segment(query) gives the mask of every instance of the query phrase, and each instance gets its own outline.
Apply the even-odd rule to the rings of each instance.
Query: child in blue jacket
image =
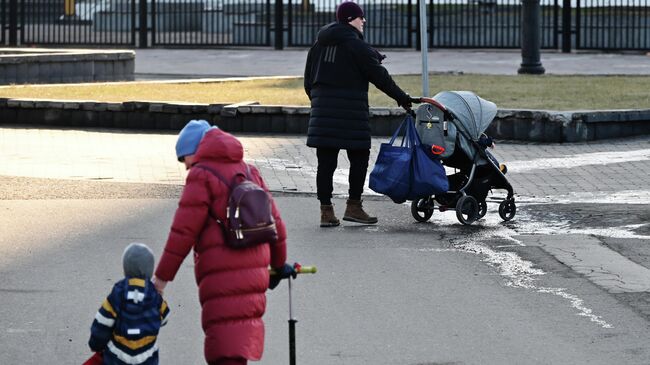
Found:
[[[157,336],[160,328],[166,324],[168,318],[169,310],[167,303],[155,289],[151,281],[154,265],[154,255],[149,247],[141,243],[131,243],[125,250],[123,254],[123,265],[125,278],[116,283],[98,311],[92,324],[89,345],[92,351],[98,353],[94,358],[103,357],[102,364],[109,365],[120,365],[131,364],[153,365],[158,364],[158,353]]]

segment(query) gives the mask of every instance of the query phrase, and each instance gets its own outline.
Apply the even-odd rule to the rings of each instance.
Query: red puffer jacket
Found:
[[[202,308],[202,324],[205,335],[205,357],[208,362],[225,357],[241,357],[251,360],[260,360],[264,345],[264,324],[262,319],[266,305],[266,292],[269,282],[268,266],[281,267],[286,261],[286,229],[274,202],[272,208],[278,232],[278,242],[272,245],[264,244],[241,250],[234,250],[225,246],[222,229],[209,215],[209,206],[216,216],[224,221],[229,192],[229,188],[210,172],[200,168],[191,168],[174,218],[166,245],[154,275],[165,281],[172,281],[186,256],[194,248],[195,275],[199,290],[199,298]],[[201,140],[194,161],[215,169],[227,179],[239,172],[246,172],[246,166],[243,161],[243,147],[235,137],[218,129],[211,129]],[[268,191],[257,169],[251,166],[251,179]]]

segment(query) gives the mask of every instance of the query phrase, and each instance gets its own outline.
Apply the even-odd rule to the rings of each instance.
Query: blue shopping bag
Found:
[[[381,144],[380,149],[375,166],[370,174],[369,187],[374,191],[387,196],[397,203],[401,203],[407,200],[413,200],[448,191],[448,181],[444,168],[439,160],[430,158],[420,141],[412,116],[408,115],[393,135],[389,143]],[[405,132],[400,145],[394,144],[403,128]]]
[[[376,192],[387,196],[397,203],[405,202],[410,192],[411,159],[413,155],[413,149],[410,143],[408,130],[413,122],[410,114],[396,130],[393,135],[390,142],[381,144],[378,156],[369,178],[369,185],[370,189]],[[399,135],[402,129],[407,129],[399,146],[394,144]]]
[[[431,158],[425,149],[429,147],[418,142],[414,149],[414,155],[412,158],[412,169],[411,188],[409,193],[408,200],[414,200],[446,192],[448,191],[449,187],[448,181],[444,167],[438,158]]]
[[[414,200],[445,192],[447,192],[449,187],[448,181],[444,167],[438,157],[425,150],[431,147],[422,144],[417,130],[414,125],[409,130],[411,143],[414,147],[413,149],[412,164],[411,187],[408,198],[408,200]]]

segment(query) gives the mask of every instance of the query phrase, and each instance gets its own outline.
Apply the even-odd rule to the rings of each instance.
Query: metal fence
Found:
[[[377,47],[412,47],[415,33],[414,25],[417,21],[415,12],[417,0],[368,0],[358,2],[364,11],[367,22],[364,27],[364,36],[367,41]],[[297,0],[288,0],[289,4],[287,18],[288,46],[309,46],[314,43],[319,29],[325,24],[335,21],[335,9],[341,0],[325,0],[318,2],[318,6]],[[294,6],[293,2],[299,3]]]
[[[0,0],[2,27],[0,44],[43,45],[125,46],[130,47],[165,46],[191,47],[210,46],[274,46],[304,47],[312,45],[319,29],[324,25],[335,20],[335,9],[341,0]],[[549,49],[649,50],[650,44],[650,0],[576,0],[572,9],[569,0],[541,0],[541,47]],[[519,48],[521,39],[521,0],[422,0],[427,2],[428,46],[432,48]],[[411,48],[419,46],[419,0],[358,0],[366,12],[365,39],[374,46],[388,48]],[[15,5],[15,13],[9,13],[10,4]]]
[[[154,4],[151,15],[153,20],[152,31],[152,44],[163,46],[202,46],[221,45],[244,46],[270,46],[272,37],[272,0],[189,0],[169,2],[157,0]]]
[[[24,45],[91,45],[114,46],[135,46],[137,21],[135,4],[137,0],[112,0],[90,1],[56,0],[22,0],[20,4],[20,43]]]
[[[427,14],[429,34],[429,47],[444,48],[519,48],[521,28],[521,4],[519,0],[507,0],[503,1],[489,0],[429,0],[427,7]],[[399,1],[358,1],[365,11],[367,21],[364,32],[367,42],[379,47],[412,47],[419,43],[419,8],[417,0]],[[334,20],[335,7],[340,1],[321,1],[318,10],[313,6],[297,8],[290,7],[288,33],[288,46],[307,46],[313,43],[319,28],[323,25]],[[558,0],[542,0],[542,48],[558,48],[559,10]]]
[[[429,18],[429,46],[441,48],[519,48],[521,31],[521,4],[519,0],[506,0],[502,1],[488,0],[473,0],[469,2],[450,0],[443,2],[430,0],[428,13]],[[558,41],[559,13],[557,0],[541,0],[541,48],[558,48]]]
[[[650,50],[650,10],[647,0],[641,0],[626,2],[621,0],[613,2],[609,0],[591,0],[588,5],[584,5],[578,0],[576,11],[576,25],[577,29],[576,48],[583,49],[622,50]]]

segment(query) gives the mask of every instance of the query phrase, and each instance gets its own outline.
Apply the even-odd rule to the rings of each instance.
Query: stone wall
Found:
[[[237,133],[306,134],[309,116],[309,106],[278,106],[260,105],[254,101],[235,104],[191,104],[139,101],[116,103],[89,101],[71,101],[16,99],[0,98],[0,125],[12,125],[58,127],[105,128],[148,130],[166,130],[179,131],[190,119],[204,119],[227,131]],[[580,111],[559,112],[534,110],[500,110],[486,133],[497,139],[539,142],[576,142],[650,134],[650,110]],[[372,134],[376,136],[390,136],[403,120],[405,112],[399,108],[371,108],[370,119]]]
[[[128,50],[60,50],[30,49],[0,49],[0,84],[31,84],[54,83],[71,83],[105,81],[134,81],[135,52]]]

